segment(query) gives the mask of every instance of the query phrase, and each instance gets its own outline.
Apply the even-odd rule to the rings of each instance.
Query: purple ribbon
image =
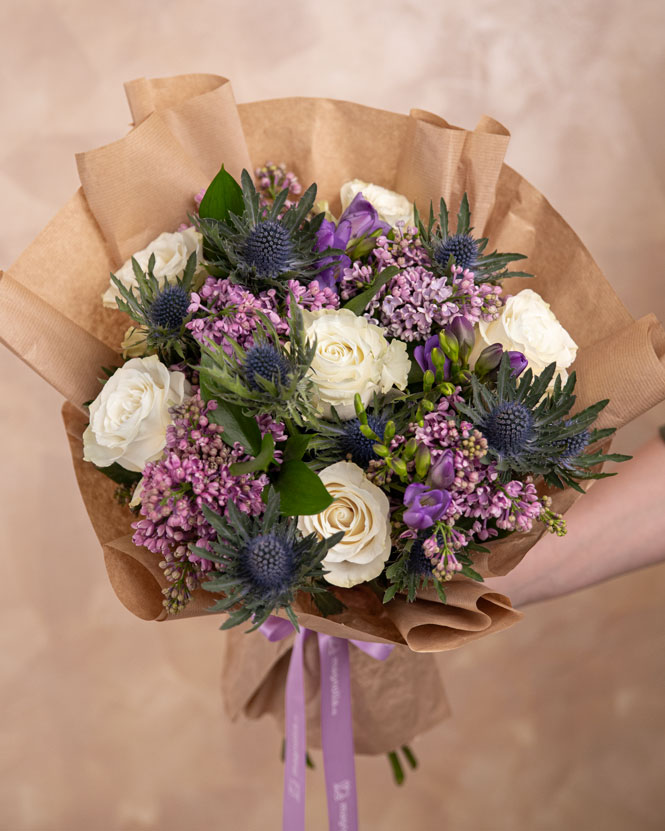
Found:
[[[351,705],[349,640],[318,633],[321,687],[321,733],[330,831],[358,831],[357,799]],[[283,818],[283,831],[305,831],[305,794],[306,726],[304,683],[304,643],[312,630],[302,629],[295,636],[286,684],[285,709],[286,749],[285,756]],[[294,633],[293,625],[287,620],[272,616],[259,629],[270,642],[278,641]],[[352,640],[353,645],[377,660],[384,660],[392,653],[393,645]]]

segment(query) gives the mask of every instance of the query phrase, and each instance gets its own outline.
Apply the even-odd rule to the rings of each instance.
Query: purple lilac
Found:
[[[254,334],[261,321],[257,312],[265,314],[280,334],[288,334],[288,320],[278,314],[279,301],[275,289],[270,289],[255,295],[247,289],[226,279],[208,277],[200,291],[191,295],[191,303],[188,311],[196,315],[186,326],[199,343],[205,344],[211,341],[222,346],[229,355],[233,349],[226,338],[230,337],[237,341],[244,350],[254,346]],[[314,311],[324,308],[338,308],[339,301],[334,291],[320,286],[316,279],[306,286],[292,279],[287,285],[303,308]]]
[[[454,419],[454,401],[444,397],[440,401],[436,410],[424,416],[423,426],[411,425],[416,439],[430,450],[432,461],[431,470],[437,470],[440,464],[446,466],[448,479],[453,475],[452,481],[447,487],[452,499],[441,521],[452,524],[463,517],[474,521],[467,539],[487,540],[497,534],[493,524],[500,528],[528,530],[544,508],[532,483],[516,481],[503,484],[498,481],[498,474],[494,463],[487,464],[482,461],[487,451],[487,441],[471,423]]]
[[[142,518],[134,523],[133,542],[161,555],[163,559],[160,565],[169,581],[175,583],[187,575],[186,588],[192,590],[214,564],[191,553],[189,549],[190,544],[209,550],[209,542],[217,535],[203,515],[202,508],[206,506],[222,514],[231,500],[239,510],[251,516],[260,515],[264,509],[261,493],[268,480],[265,474],[231,475],[230,464],[248,459],[240,444],[231,449],[222,439],[223,428],[209,420],[208,415],[215,406],[214,401],[204,405],[198,390],[187,403],[173,411],[174,421],[167,429],[165,450],[161,460],[147,464],[143,472],[140,512]],[[262,434],[270,432],[278,443],[286,438],[284,425],[267,416],[257,418]]]

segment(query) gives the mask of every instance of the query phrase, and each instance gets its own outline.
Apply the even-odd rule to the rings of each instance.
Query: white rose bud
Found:
[[[390,508],[387,496],[381,489],[369,481],[360,467],[351,462],[338,462],[326,468],[318,474],[335,501],[320,514],[298,517],[298,528],[305,535],[315,532],[322,539],[341,531],[345,533],[343,539],[328,551],[322,565],[329,572],[324,576],[328,582],[339,587],[348,588],[373,579],[379,576],[391,552],[390,521]]]
[[[407,353],[406,344],[396,339],[389,341],[385,338],[383,329],[348,310],[335,310],[326,309],[315,312],[303,312],[306,337],[310,342],[317,341],[316,351],[310,369],[324,417],[331,418],[333,406],[341,419],[347,420],[355,417],[354,398],[356,393],[360,394],[363,405],[369,404],[375,393],[385,393],[394,387],[403,390],[407,385],[410,363]]]
[[[483,349],[492,344],[500,344],[505,351],[519,351],[524,355],[534,375],[538,375],[550,364],[554,362],[558,366],[556,375],[560,375],[563,384],[568,376],[566,371],[576,359],[577,346],[567,331],[556,318],[549,305],[541,296],[531,289],[525,289],[508,299],[499,318],[489,323],[481,321],[478,325],[478,336],[470,360],[472,367]]]
[[[111,376],[96,399],[90,406],[90,423],[83,435],[84,459],[100,467],[106,467],[116,462],[128,470],[141,472],[148,461],[154,461],[160,457],[166,442],[166,427],[173,422],[168,408],[180,405],[184,400],[186,378],[182,372],[171,372],[154,356],[131,359]]]
[[[400,220],[408,227],[413,225],[414,221],[413,205],[405,196],[380,186],[357,179],[354,179],[343,184],[340,190],[342,209],[345,210],[358,193],[362,193],[364,198],[368,200],[376,210],[380,219],[395,227]]]
[[[155,264],[153,273],[162,288],[166,283],[173,284],[183,273],[190,255],[196,251],[198,267],[202,259],[202,236],[193,228],[188,228],[182,231],[162,233],[145,248],[133,255],[143,270],[147,272],[150,255],[155,254]],[[114,274],[127,289],[138,291],[138,286],[130,257]],[[103,305],[108,308],[116,308],[117,287],[111,282],[102,297]]]

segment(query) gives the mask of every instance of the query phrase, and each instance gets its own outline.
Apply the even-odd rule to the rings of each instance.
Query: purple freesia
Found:
[[[422,483],[413,483],[407,487],[404,496],[404,504],[407,508],[403,516],[404,521],[410,528],[422,530],[430,527],[443,516],[450,504],[451,496],[447,490],[433,489]]]
[[[429,486],[439,489],[446,489],[452,486],[455,479],[455,475],[454,455],[452,449],[446,449],[432,465],[430,468],[427,479]]]
[[[497,342],[485,348],[480,354],[475,365],[475,371],[482,376],[490,375],[497,371],[504,353],[503,346]],[[519,376],[524,370],[529,363],[522,352],[512,350],[507,352],[512,370],[512,375],[515,377]]]
[[[429,370],[436,374],[436,369],[431,356],[434,348],[440,349],[439,335],[432,335],[425,343],[417,346],[414,351],[414,356],[419,365],[424,372]],[[444,365],[444,378],[448,378],[450,366],[450,360],[445,356]]]
[[[377,211],[369,201],[363,197],[362,193],[358,193],[342,214],[339,221],[338,230],[347,224],[350,229],[350,239],[355,240],[368,236],[379,230],[385,234],[389,232],[391,226],[379,219]]]
[[[350,223],[338,226],[331,220],[324,219],[316,234],[317,240],[315,246],[316,252],[322,252],[330,248],[338,249],[344,252],[349,242],[352,229]],[[341,253],[322,258],[319,262],[319,266],[329,266],[315,276],[322,288],[334,288],[338,271],[351,265],[351,261],[348,255]]]

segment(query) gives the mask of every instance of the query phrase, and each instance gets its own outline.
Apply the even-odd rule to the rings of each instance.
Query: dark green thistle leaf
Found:
[[[210,218],[220,221],[227,221],[231,213],[238,215],[242,213],[244,205],[242,189],[236,181],[225,169],[223,164],[221,169],[212,181],[205,193],[199,207],[199,216],[203,218]]]

